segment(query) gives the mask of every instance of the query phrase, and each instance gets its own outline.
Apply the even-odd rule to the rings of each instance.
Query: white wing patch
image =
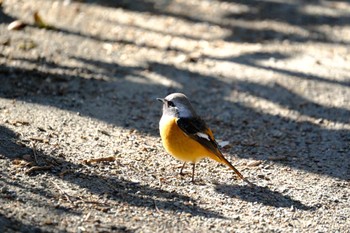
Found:
[[[209,135],[206,134],[201,132],[197,132],[196,135],[209,141],[210,141]]]

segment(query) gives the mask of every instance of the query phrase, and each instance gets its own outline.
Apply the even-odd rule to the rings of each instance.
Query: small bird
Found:
[[[162,98],[156,98],[163,103],[163,112],[159,124],[160,135],[162,140],[163,145],[166,151],[177,159],[184,161],[184,163],[180,171],[181,176],[186,162],[192,162],[192,181],[194,183],[195,163],[204,158],[208,157],[218,162],[228,166],[242,179],[249,183],[243,176],[229,161],[225,159],[218,147],[218,144],[215,140],[212,131],[207,126],[203,119],[198,116],[187,97],[181,93],[174,93]]]

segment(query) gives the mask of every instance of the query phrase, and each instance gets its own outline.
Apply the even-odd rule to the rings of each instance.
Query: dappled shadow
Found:
[[[312,117],[320,123],[325,120],[343,123],[349,123],[349,110],[340,108],[323,106],[312,102],[276,83],[266,85],[244,81],[237,81],[231,84],[225,83],[212,76],[203,74],[166,64],[154,62],[148,62],[142,67],[128,67],[106,62],[77,57],[70,57],[85,64],[84,69],[78,68],[74,69],[60,66],[56,64],[54,69],[29,70],[3,67],[3,74],[12,78],[3,78],[0,90],[0,96],[4,98],[13,98],[45,105],[50,105],[108,122],[123,127],[137,130],[158,137],[157,123],[160,116],[161,106],[155,101],[155,97],[163,97],[168,93],[177,91],[186,93],[193,101],[195,107],[204,118],[212,118],[208,123],[218,135],[226,133],[235,141],[243,141],[247,138],[251,138],[259,144],[252,147],[242,146],[236,147],[231,151],[241,157],[267,160],[269,156],[280,155],[286,156],[287,160],[278,162],[295,168],[345,179],[349,178],[348,172],[350,164],[346,155],[347,150],[348,130],[328,130],[321,125],[304,120],[294,120],[276,115],[271,115],[238,103],[234,104],[225,99],[233,90],[263,99],[299,113],[302,116]],[[148,83],[145,75],[152,73],[165,77],[176,84],[175,86],[166,86]],[[209,116],[203,105],[211,105],[212,111],[220,114],[215,116]],[[267,54],[257,54],[256,60],[262,59]],[[42,67],[47,67],[45,59],[38,64]],[[216,97],[202,100],[203,94]],[[226,119],[221,119],[221,114],[227,115]],[[192,87],[189,83],[196,83],[196,88]],[[53,71],[62,69],[59,74]],[[238,136],[233,130],[241,132]],[[276,136],[274,131],[278,131],[280,135]],[[283,59],[284,55],[276,55]],[[250,116],[246,121],[245,116]],[[254,128],[254,133],[249,132]],[[249,119],[255,119],[252,123]]]
[[[246,6],[247,10],[228,12],[218,17],[207,16],[203,13],[196,13],[196,5],[190,7],[195,7],[191,13],[184,11],[174,11],[168,8],[170,5],[180,5],[174,8],[186,7],[186,3],[182,6],[180,4],[170,0],[156,1],[149,1],[137,0],[137,2],[100,0],[92,0],[84,2],[101,5],[107,7],[122,8],[127,10],[139,12],[147,12],[156,15],[162,15],[172,17],[194,23],[202,23],[222,28],[230,31],[230,34],[224,38],[227,41],[232,41],[253,43],[288,40],[295,42],[304,42],[311,41],[329,43],[348,44],[348,41],[344,41],[340,38],[332,37],[318,28],[318,26],[342,26],[350,24],[350,17],[347,15],[331,15],[316,13],[318,9],[329,7],[333,9],[337,9],[336,3],[328,3],[321,1],[305,1],[279,2],[267,0],[264,1],[254,0],[247,1],[243,0],[221,0],[217,2],[226,2],[235,6]],[[287,26],[295,27],[297,29],[291,30],[279,30],[275,28],[260,27],[255,27],[245,24],[244,25],[235,23],[237,21],[248,23],[271,22],[282,23]],[[197,10],[200,12],[200,6]],[[298,31],[303,31],[303,33],[297,32]]]
[[[53,150],[52,154],[47,154],[35,148],[35,159],[40,162],[39,166],[52,166],[52,168],[46,173],[55,177],[77,185],[81,188],[85,189],[92,193],[100,196],[107,195],[107,199],[125,203],[130,206],[146,207],[150,209],[165,210],[169,211],[190,213],[194,216],[201,216],[209,218],[224,218],[218,213],[195,206],[187,205],[188,202],[196,202],[191,197],[155,188],[114,176],[110,174],[104,176],[98,175],[90,168],[81,164],[77,164],[67,161],[62,156],[58,156]],[[5,174],[1,173],[1,177],[7,189],[5,190],[10,190],[14,187],[22,190],[26,192],[39,195],[46,199],[54,199],[58,198],[54,191],[47,190],[43,188],[35,187],[23,183],[19,180],[13,181]],[[0,143],[0,156],[4,159],[14,159],[11,153],[8,153],[3,141],[24,140],[19,138],[9,129],[0,125],[1,134]],[[71,209],[63,206],[52,206],[48,203],[46,207],[53,208],[53,212],[60,213],[58,212],[63,211],[71,213]],[[69,201],[73,203],[77,201],[82,203],[90,198],[76,195],[70,197]],[[35,204],[37,200],[31,199],[31,196],[20,197],[20,199],[16,198],[16,201]],[[34,150],[28,147],[26,153],[34,158]],[[38,171],[27,175],[35,175],[46,171]],[[16,159],[23,160],[23,156],[17,154]],[[0,197],[3,199],[7,192],[3,192]],[[9,201],[14,200],[15,196],[9,196]],[[65,175],[61,175],[63,171],[71,171]],[[48,184],[53,183],[53,181],[47,180]],[[82,214],[73,211],[72,214]],[[54,187],[49,190],[54,190],[58,187]]]
[[[273,191],[266,187],[255,186],[244,186],[244,187],[236,185],[219,185],[215,188],[217,192],[225,195],[231,198],[237,198],[248,202],[255,203],[259,203],[263,205],[276,207],[277,208],[293,208],[301,210],[315,210],[317,207],[304,205],[303,203],[298,200],[294,200],[294,199],[287,195],[282,194],[276,191]]]
[[[4,13],[2,5],[2,2],[0,2],[0,23],[4,23],[8,24],[14,21],[16,19],[12,17],[11,16],[5,13]]]
[[[350,123],[350,111],[346,109],[334,107],[329,107],[314,103],[293,92],[289,90],[285,87],[276,83],[270,86],[247,82],[237,82],[241,91],[254,96],[267,100],[280,105],[287,108],[298,112],[303,115],[309,116],[317,119],[345,123]]]
[[[58,196],[46,188],[33,185],[27,179],[24,183],[20,177],[14,178],[13,173],[20,173],[20,171],[12,171],[12,174],[7,173],[6,168],[2,167],[0,174],[0,185],[1,189],[0,196],[0,201],[7,204],[13,202],[17,203],[14,206],[27,205],[35,206],[35,208],[45,208],[50,209],[51,212],[61,216],[62,213],[76,215],[81,215],[81,212],[62,206],[55,206],[50,200],[54,199]],[[17,134],[5,126],[0,125],[0,161],[3,167],[5,165],[2,161],[9,159],[12,164],[13,169],[20,169],[21,166],[25,166],[30,164],[30,162],[25,160],[23,156],[33,156],[33,149],[25,146]],[[22,232],[44,232],[46,227],[39,226],[35,224],[29,224],[30,221],[23,219],[15,219],[16,212],[8,212],[4,213],[2,208],[0,208],[0,232],[7,232],[10,230]],[[39,200],[36,195],[41,197]]]
[[[262,69],[268,71],[272,71],[280,74],[285,75],[299,79],[314,81],[325,83],[340,85],[350,87],[350,81],[344,81],[327,79],[327,78],[316,75],[305,73],[298,71],[294,71],[260,64],[261,61],[265,61],[271,59],[278,61],[287,59],[293,56],[287,54],[283,54],[279,52],[255,52],[251,53],[247,53],[237,56],[229,57],[225,57],[203,56],[210,59],[223,61],[227,61],[251,67]],[[346,76],[344,79],[347,80]]]
[[[74,61],[72,66],[64,65],[44,57],[33,59],[10,54],[0,55],[1,59],[8,55],[9,63],[0,64],[0,98],[13,99],[79,113],[83,117],[89,117],[128,129],[137,129],[140,133],[158,137],[158,122],[161,112],[161,106],[154,98],[163,97],[172,92],[182,92],[189,96],[197,110],[214,130],[218,138],[235,142],[235,146],[225,151],[227,156],[234,154],[238,157],[268,161],[270,156],[282,156],[286,159],[272,162],[296,169],[346,180],[350,179],[349,130],[331,129],[326,123],[348,124],[350,112],[347,108],[323,106],[312,101],[276,82],[260,83],[243,80],[235,80],[228,82],[218,77],[185,68],[180,64],[170,64],[145,60],[143,65],[130,66],[82,56],[70,55],[63,57]],[[268,42],[285,39],[298,42],[311,41],[330,43],[340,43],[313,28],[323,24],[332,26],[346,23],[348,17],[321,17],[317,19],[302,12],[302,3],[279,3],[267,1],[260,3],[256,1],[232,1],[249,6],[248,13],[223,15],[218,19],[211,19],[167,11],[166,7],[160,8],[151,1],[139,1],[135,3],[124,1],[86,1],[91,3],[160,15],[170,16],[193,23],[203,23],[229,30],[232,34],[222,39],[229,41],[256,42]],[[37,150],[39,158],[45,158],[42,165],[54,165],[53,170],[34,172],[34,176],[43,173],[77,186],[106,200],[107,205],[113,201],[127,206],[189,214],[200,217],[225,219],[220,213],[189,204],[197,202],[190,196],[167,191],[107,173],[98,173],[99,166],[90,166],[69,161],[54,152],[49,153]],[[315,210],[315,206],[308,206],[288,195],[262,187],[255,187],[228,185],[218,185],[216,191],[229,197],[278,208],[294,208],[302,210]],[[350,87],[349,82],[330,79],[316,75],[286,69],[264,66],[260,62],[271,57],[281,60],[289,58],[293,55],[274,52],[255,52],[242,54],[235,57],[216,57],[204,56],[200,58],[235,63],[313,82]],[[33,155],[33,148],[20,143],[18,134],[4,126],[0,126],[0,159],[11,160],[22,159],[25,154]],[[171,47],[165,48],[145,44],[138,44],[131,40],[116,39],[103,35],[91,35],[68,29],[54,28],[50,31],[59,34],[78,36],[81,40],[90,39],[98,43],[113,43],[186,54],[186,52]],[[232,24],[236,19],[245,21],[264,20],[278,21],[294,26],[303,27],[304,21],[310,21],[305,30],[312,35],[307,36],[268,29],[254,29]],[[301,118],[291,118],[277,114],[268,113],[237,101],[231,102],[233,92],[263,100],[295,112]],[[52,190],[13,181],[10,177],[0,173],[5,185],[39,195],[46,199],[57,198],[52,192],[58,192],[57,187]],[[31,229],[36,232],[36,227],[0,215],[0,223],[20,225],[14,230]],[[58,207],[48,204],[49,208],[75,215],[82,214],[64,206],[69,200],[61,200],[66,202]],[[149,80],[149,74],[161,77],[171,84],[165,85]],[[267,16],[269,4],[277,11],[277,6],[287,9],[274,13],[276,17]],[[86,193],[81,196],[70,196],[72,203],[84,203]],[[284,13],[292,17],[291,13],[296,14],[295,19],[285,18]],[[21,198],[19,203],[33,200]],[[38,29],[33,25],[29,26],[31,31]],[[254,142],[244,143],[245,138]],[[258,4],[256,10],[251,4]],[[316,0],[314,4],[323,4]]]
[[[22,156],[31,152],[31,149],[24,146],[18,142],[18,136],[11,130],[6,127],[1,126],[0,124],[0,156],[6,157],[7,158],[14,159],[22,157]]]
[[[36,64],[43,69],[31,69],[8,67],[0,65],[2,72],[0,91],[0,96],[4,98],[14,98],[21,100],[37,103],[44,105],[51,105],[63,109],[79,112],[83,115],[93,117],[101,120],[128,128],[136,128],[150,134],[157,135],[157,129],[144,124],[132,125],[134,117],[142,117],[140,114],[145,114],[143,117],[152,116],[146,119],[153,119],[155,115],[159,114],[155,99],[163,88],[162,86],[142,84],[125,80],[129,76],[145,79],[136,71],[146,69],[141,67],[121,67],[117,64],[107,63],[92,60],[86,61],[86,59],[74,57],[73,59],[92,64],[91,68],[87,66],[83,68],[55,65],[54,69],[49,68],[52,64],[47,65],[45,60],[41,60]],[[135,95],[144,96],[144,102],[139,102],[135,101]],[[155,111],[151,112],[145,108],[145,104],[150,106]],[[120,90],[130,90],[128,92]],[[135,106],[131,109],[129,106]]]
[[[9,231],[17,232],[36,233],[44,232],[40,227],[31,225],[30,224],[26,224],[22,222],[8,216],[6,216],[1,213],[0,214],[0,232],[11,232]]]
[[[285,22],[291,25],[303,26],[328,25],[332,26],[339,25],[346,25],[350,24],[349,19],[350,21],[350,16],[345,16],[321,15],[317,13],[317,7],[327,7],[326,2],[318,0],[308,1],[310,0],[298,1],[280,2],[267,0],[263,1],[255,0],[244,1],[246,0],[230,0],[226,2],[244,4],[253,10],[246,12],[238,12],[232,13],[226,16],[235,19],[243,19],[249,21],[274,20],[280,22]],[[308,7],[315,9],[309,12],[305,9]]]
[[[233,34],[226,39],[229,40],[236,40],[237,36],[234,34],[243,35],[243,39],[239,39],[242,41],[256,43],[254,42],[277,40],[288,40],[298,42],[302,42],[313,41],[329,43],[345,43],[337,38],[330,38],[326,33],[316,28],[323,25],[334,26],[350,25],[350,18],[348,15],[334,16],[323,14],[317,14],[317,9],[327,7],[324,1],[300,1],[284,2],[251,0],[249,1],[236,0],[226,2],[242,4],[248,6],[250,11],[230,13],[224,17],[230,20],[240,20],[250,22],[274,22],[283,23],[289,26],[295,26],[307,32],[307,35],[303,35],[292,32],[278,31],[275,29],[255,29],[239,27],[232,27]],[[307,7],[315,9],[310,12],[307,11]]]
[[[277,115],[272,115],[239,103],[233,103],[226,99],[233,91],[240,92],[277,104],[287,109],[292,110],[303,116],[314,118],[321,123],[325,120],[341,123],[349,123],[350,111],[344,108],[330,107],[321,105],[313,102],[277,83],[262,84],[245,81],[236,81],[232,83],[227,83],[217,77],[181,68],[175,65],[157,62],[147,61],[141,66],[128,66],[85,57],[71,56],[66,58],[80,63],[80,67],[61,65],[46,58],[34,59],[12,56],[10,61],[18,61],[24,64],[20,68],[6,65],[0,65],[1,74],[0,97],[4,98],[22,100],[43,105],[47,105],[74,112],[78,112],[83,116],[89,116],[119,126],[136,130],[158,137],[157,124],[160,116],[161,106],[155,101],[155,97],[163,97],[172,92],[179,91],[188,95],[201,115],[209,120],[209,125],[214,128],[219,136],[224,130],[228,136],[236,141],[242,141],[246,138],[251,138],[259,144],[253,147],[241,145],[232,151],[240,157],[254,158],[267,160],[269,155],[280,153],[286,154],[287,160],[277,162],[296,168],[312,172],[345,179],[349,178],[349,158],[345,155],[348,151],[349,134],[348,130],[330,130],[320,124],[303,120],[290,119]],[[278,53],[264,52],[245,53],[235,57],[203,57],[211,59],[227,61],[248,66],[272,71],[302,79],[349,87],[349,82],[343,81],[336,81],[310,74],[278,68],[263,66],[258,62],[272,57],[280,60],[287,59],[292,55]],[[152,82],[146,77],[150,74],[155,74],[162,77],[173,84],[167,86]],[[28,149],[18,147],[12,142],[5,142],[9,148],[1,152],[10,157],[10,150],[19,150],[18,154],[26,153]],[[117,40],[105,40],[97,35],[91,39],[103,42],[120,42]],[[210,106],[215,114],[207,117],[205,106]],[[60,32],[70,34],[71,31],[55,28]],[[245,119],[246,116],[254,116],[255,121]],[[76,34],[90,39],[89,35]],[[137,45],[133,42],[128,40],[127,44]],[[227,114],[227,118],[221,118],[221,114]],[[273,131],[281,131],[277,137]],[[215,98],[204,98],[207,96],[215,96]],[[239,136],[233,131],[240,131]],[[254,129],[254,133],[250,133],[250,129]],[[130,3],[124,3],[131,7]]]
[[[194,216],[200,216],[208,218],[225,218],[222,215],[214,211],[201,208],[197,206],[192,206],[185,203],[194,202],[196,201],[188,196],[166,191],[159,188],[153,188],[147,185],[142,184],[119,178],[109,175],[104,177],[97,175],[90,174],[88,175],[82,172],[75,172],[64,177],[65,180],[76,184],[82,188],[87,189],[91,192],[100,195],[106,195],[108,199],[126,203],[131,206],[144,207],[150,209],[170,211],[181,213],[189,213]],[[70,164],[70,167],[81,168],[78,170],[82,170],[80,165],[74,165]]]
[[[237,156],[251,158],[267,160],[268,156],[281,155],[286,156],[288,160],[278,162],[289,166],[317,173],[338,177],[342,179],[349,179],[350,161],[346,153],[348,147],[346,142],[350,140],[348,136],[348,130],[333,130],[325,129],[320,125],[304,120],[294,120],[280,116],[261,112],[255,109],[238,103],[234,104],[225,100],[226,93],[234,89],[272,102],[299,113],[303,116],[313,117],[319,122],[327,120],[344,123],[349,123],[350,111],[342,108],[328,107],[312,102],[276,83],[270,86],[244,81],[236,81],[232,86],[216,80],[212,77],[164,64],[154,63],[150,64],[153,72],[166,76],[183,84],[183,91],[198,100],[195,96],[200,96],[201,92],[207,95],[215,95],[215,104],[206,103],[216,112],[220,113],[224,109],[229,115],[228,119],[212,120],[221,127],[215,130],[218,134],[226,128],[234,141],[243,141],[249,138],[257,142],[259,146],[247,146],[235,151]],[[198,86],[194,89],[184,84],[191,79],[198,79]],[[195,106],[202,113],[204,100],[200,103],[195,102]],[[233,129],[239,131],[240,135],[234,135]],[[276,130],[282,135],[274,135]],[[210,127],[215,127],[211,122]],[[254,133],[250,132],[254,129]]]

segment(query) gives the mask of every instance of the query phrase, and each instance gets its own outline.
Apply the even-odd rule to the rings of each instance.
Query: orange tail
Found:
[[[220,156],[221,161],[220,162],[227,165],[228,166],[243,180],[245,180],[244,176],[232,165],[229,161],[222,156],[221,158]]]
[[[244,177],[228,160],[223,156],[220,150],[217,150],[217,154],[216,152],[214,157],[213,154],[209,157],[217,161],[218,162],[219,162],[228,166],[238,175],[238,177],[245,181],[246,183],[252,186],[253,184],[250,182],[245,178]]]

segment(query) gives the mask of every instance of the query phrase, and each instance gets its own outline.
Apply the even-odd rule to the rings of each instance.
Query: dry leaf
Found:
[[[33,17],[34,17],[34,21],[37,26],[41,28],[49,29],[53,28],[53,27],[45,22],[39,14],[38,12],[34,12]]]

